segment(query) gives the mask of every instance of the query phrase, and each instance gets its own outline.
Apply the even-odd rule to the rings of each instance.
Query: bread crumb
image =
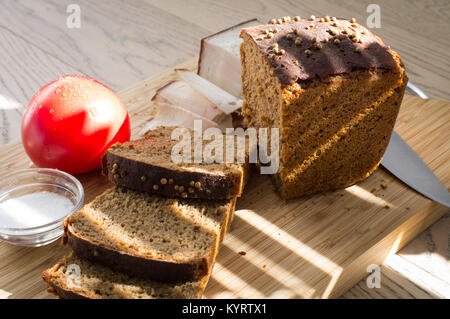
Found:
[[[383,184],[380,184],[380,186],[383,190],[387,189],[387,186]]]

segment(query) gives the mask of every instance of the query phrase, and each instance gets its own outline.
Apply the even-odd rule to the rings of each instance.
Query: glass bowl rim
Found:
[[[37,226],[29,227],[0,227],[0,232],[7,231],[29,231],[43,229],[55,225],[55,227],[44,230],[41,233],[45,233],[51,231],[60,226],[61,222],[68,216],[74,212],[82,208],[84,201],[84,189],[81,183],[77,178],[70,174],[63,171],[57,169],[47,168],[27,168],[23,169],[16,170],[1,177],[0,185],[2,181],[17,175],[24,173],[28,173],[35,174],[40,172],[50,177],[55,175],[55,173],[61,176],[65,177],[75,184],[77,192],[76,196],[78,200],[68,214],[66,214],[62,217],[49,223]],[[38,233],[34,233],[31,235],[36,235],[40,233]]]

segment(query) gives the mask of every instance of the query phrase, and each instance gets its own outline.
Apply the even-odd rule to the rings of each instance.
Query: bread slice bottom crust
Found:
[[[174,282],[198,280],[211,272],[220,245],[232,221],[236,199],[216,201],[206,201],[157,198],[169,207],[176,202],[183,210],[186,206],[193,209],[196,214],[207,215],[207,220],[214,218],[211,229],[204,230],[197,224],[199,220],[188,220],[189,215],[181,215],[161,220],[164,216],[173,215],[170,210],[164,211],[156,219],[151,212],[147,212],[149,216],[147,220],[138,219],[145,213],[143,209],[152,209],[145,204],[154,200],[156,196],[116,187],[108,190],[86,206],[79,212],[74,213],[65,220],[64,225],[65,231],[64,242],[69,244],[76,254],[80,257],[110,268],[115,271],[122,272],[139,278],[164,282]],[[137,212],[127,213],[121,210],[121,206],[115,214],[129,214],[130,220],[135,219],[144,224],[139,230],[146,234],[141,237],[135,233],[132,237],[127,235],[134,230],[133,225],[119,225],[123,221],[113,213],[109,206],[97,214],[93,213],[96,208],[95,203],[107,196],[121,201],[118,205],[126,205],[122,197],[126,197],[132,193],[134,201],[140,200],[144,203]],[[167,241],[169,246],[177,245],[179,239],[173,237],[186,235],[189,241],[194,241],[203,234],[206,238],[204,242],[197,240],[197,245],[206,245],[195,258],[188,256],[170,256],[166,251],[163,256],[155,254],[163,252],[151,246],[158,240]],[[162,225],[162,231],[153,233],[151,227],[144,227],[152,223],[162,222],[168,222],[168,226]],[[176,227],[176,223],[187,224],[189,228],[181,229],[179,233],[174,234],[171,228]],[[148,246],[140,250],[132,249],[131,246],[137,246],[145,241]],[[125,232],[114,237],[114,229],[122,230],[123,226],[128,227]],[[99,220],[96,215],[104,215],[107,221]],[[194,249],[186,249],[186,253],[195,252]],[[185,248],[176,248],[183,253]]]
[[[73,253],[63,258],[55,265],[51,268],[46,270],[42,275],[43,279],[47,283],[49,292],[53,293],[62,298],[67,299],[175,299],[200,299],[206,286],[209,276],[207,275],[196,281],[190,281],[174,283],[164,283],[153,281],[138,279],[122,273],[116,272],[106,267],[82,259]]]

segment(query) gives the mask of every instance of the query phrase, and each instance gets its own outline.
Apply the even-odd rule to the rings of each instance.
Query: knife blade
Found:
[[[422,160],[394,130],[381,164],[396,177],[418,192],[435,201],[447,207],[450,207],[450,194],[447,189]]]

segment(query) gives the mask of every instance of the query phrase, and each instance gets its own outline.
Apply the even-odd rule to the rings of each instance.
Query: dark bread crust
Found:
[[[60,286],[55,284],[55,282],[51,280],[51,273],[57,271],[61,265],[61,261],[60,261],[52,267],[46,270],[42,274],[42,278],[48,286],[47,291],[50,293],[54,294],[60,298],[65,299],[98,299],[95,295],[90,296],[86,296],[75,292],[69,289],[66,289]]]
[[[231,113],[232,119],[232,123],[234,128],[243,128],[245,131],[248,127],[248,124],[245,119],[242,113],[242,107]],[[245,102],[246,101],[242,102],[245,103]]]
[[[110,268],[115,271],[126,273],[129,275],[144,279],[166,282],[194,281],[200,279],[208,273],[208,269],[212,268],[206,258],[195,260],[188,262],[180,262],[147,258],[130,254],[98,245],[77,235],[70,230],[70,225],[65,224],[65,242],[69,244],[73,250],[79,257],[102,265]]]
[[[65,289],[59,286],[52,282],[48,282],[44,276],[44,280],[47,282],[48,288],[48,292],[55,294],[57,296],[62,299],[100,299],[95,296],[87,296],[80,294],[68,289]]]
[[[64,257],[60,260],[53,266],[42,273],[42,277],[47,285],[47,291],[63,299],[102,299],[102,296],[88,289],[84,289],[80,291],[75,290],[68,287],[63,283],[62,286],[59,280],[55,280],[57,276],[55,276],[61,267],[63,267],[67,260],[74,256],[73,252],[69,255]],[[195,296],[191,296],[191,298],[201,298],[201,294],[204,290],[206,286],[208,280],[207,276],[199,280],[200,286],[197,288],[199,289]],[[179,298],[184,298],[178,295],[172,297]],[[133,277],[128,277],[131,279]],[[145,281],[142,282],[145,284]]]
[[[244,170],[243,174],[229,173],[222,175],[191,171],[170,169],[134,160],[114,153],[110,149],[102,156],[102,172],[111,181],[117,185],[140,191],[171,197],[182,197],[182,193],[188,198],[217,199],[229,199],[236,196],[240,196],[245,182],[249,164],[243,164]],[[191,181],[200,182],[201,188],[195,188],[190,185]],[[184,186],[184,192],[176,191],[174,185]],[[168,181],[172,179],[173,183],[162,184],[160,180],[164,178]],[[112,172],[114,163],[119,167],[117,174]],[[188,188],[193,188],[195,192],[189,192]],[[154,185],[158,185],[158,189],[154,190]],[[145,181],[141,180],[142,176],[145,176]]]
[[[365,27],[345,19],[337,19],[335,26],[333,21],[321,22],[319,17],[314,19],[301,19],[297,21],[293,20],[279,24],[269,24],[246,28],[241,31],[241,37],[247,35],[251,37],[281,83],[287,85],[297,82],[303,87],[307,86],[309,81],[315,78],[325,78],[332,75],[349,73],[356,69],[366,69],[379,68],[391,70],[398,73],[402,72],[401,64],[396,55],[382,40]],[[274,54],[274,43],[278,44],[279,48],[285,50],[285,54]],[[273,33],[270,39],[264,32],[270,29],[278,31]],[[361,42],[351,40],[350,35],[356,35]],[[302,40],[300,45],[294,44],[298,36]],[[339,43],[333,43],[336,38]],[[316,47],[320,43],[320,50]],[[294,33],[295,29],[298,34]],[[305,53],[309,50],[309,54]]]

